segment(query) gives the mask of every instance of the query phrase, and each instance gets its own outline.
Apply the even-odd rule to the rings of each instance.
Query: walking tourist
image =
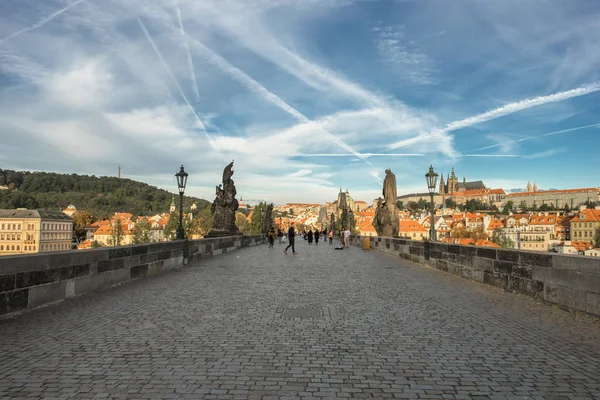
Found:
[[[307,235],[308,239],[308,244],[311,245],[313,241],[313,234],[312,229],[310,229]]]
[[[285,248],[284,252],[287,256],[287,251],[291,246],[293,253],[293,255],[296,255],[294,243],[295,239],[295,237],[294,222],[292,222],[288,231],[288,235],[289,243],[287,247]]]
[[[275,238],[276,234],[275,235],[274,227],[273,229],[272,227],[268,233],[268,238],[269,248],[273,248]]]
[[[328,236],[329,240],[329,245],[333,245],[333,230],[332,228],[329,232]]]
[[[315,245],[318,245],[318,241],[319,241],[320,234],[319,230],[315,230],[314,237],[315,241]]]
[[[278,244],[281,245],[282,241],[283,233],[281,229],[279,227],[277,231]]]
[[[351,233],[348,227],[346,227],[343,233],[344,237],[344,246],[345,248],[349,248],[350,240],[350,235]]]

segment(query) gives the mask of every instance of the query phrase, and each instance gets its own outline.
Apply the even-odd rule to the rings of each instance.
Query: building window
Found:
[[[21,230],[21,224],[18,224],[17,230]]]
[[[13,244],[11,247],[11,250],[15,251],[13,250],[15,250],[15,246]]]
[[[0,251],[3,251],[4,250],[4,246],[2,245],[0,245]]]

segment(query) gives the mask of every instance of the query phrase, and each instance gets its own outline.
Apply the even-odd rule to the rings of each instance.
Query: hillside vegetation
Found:
[[[173,194],[142,182],[114,177],[101,177],[73,174],[59,174],[55,173],[18,171],[0,169],[0,186],[8,186],[9,190],[0,190],[0,209],[28,208],[33,209],[64,210],[71,203],[79,210],[85,210],[100,218],[106,218],[118,211],[131,213],[135,215],[150,215],[162,212],[168,212]],[[192,204],[196,203],[199,211],[211,205],[207,200],[184,196],[184,207],[187,211]]]

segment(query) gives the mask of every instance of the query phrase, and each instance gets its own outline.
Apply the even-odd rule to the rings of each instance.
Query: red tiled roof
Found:
[[[422,226],[418,221],[412,220],[400,220],[399,223],[399,231],[404,232],[427,232],[427,229]]]
[[[572,222],[600,222],[600,210],[598,210],[586,208],[578,213],[571,221]]]
[[[475,242],[475,246],[483,247],[500,248],[502,247],[498,245],[497,244],[485,239],[481,239]]]

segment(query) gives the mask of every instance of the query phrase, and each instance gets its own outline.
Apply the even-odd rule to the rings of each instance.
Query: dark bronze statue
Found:
[[[214,222],[213,229],[206,237],[214,237],[242,235],[235,223],[235,214],[239,205],[235,197],[236,191],[234,182],[231,178],[233,174],[233,161],[224,169],[222,183],[216,187],[216,197],[211,207],[211,212],[214,217]]]
[[[273,219],[272,218],[272,213],[274,205],[273,203],[270,203],[266,208],[265,214],[263,220],[262,232],[267,235],[270,230],[271,230],[272,226]]]
[[[388,169],[385,170],[386,176],[383,183],[383,199],[380,197],[377,201],[377,205],[375,215],[373,221],[373,225],[377,232],[378,236],[387,237],[396,237],[398,234],[399,226],[399,222],[397,214],[397,191],[395,175]]]

